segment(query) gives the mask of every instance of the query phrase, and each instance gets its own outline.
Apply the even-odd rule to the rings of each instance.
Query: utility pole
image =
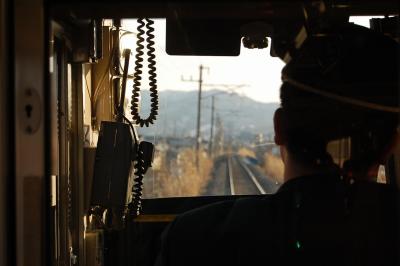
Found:
[[[200,131],[201,111],[202,88],[203,82],[203,70],[205,69],[209,70],[209,68],[202,65],[200,65],[199,68],[199,79],[194,81],[191,77],[190,80],[186,80],[182,78],[182,81],[191,82],[198,82],[199,86],[198,87],[198,101],[197,116],[196,135],[196,167],[198,171],[199,169],[199,155],[201,140]]]
[[[198,84],[199,82],[198,93],[198,102],[197,119],[196,138],[196,166],[198,170],[199,168],[199,153],[201,140],[200,131],[201,111],[201,99],[202,91],[203,75],[202,77],[203,69],[203,65],[200,65],[199,68],[199,77]]]
[[[210,135],[209,148],[209,152],[211,158],[213,155],[213,137],[214,121],[214,112],[215,110],[214,105],[215,97],[213,94],[212,98],[211,113],[211,124]]]

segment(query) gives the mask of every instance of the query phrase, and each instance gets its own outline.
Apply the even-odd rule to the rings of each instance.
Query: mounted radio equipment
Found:
[[[101,124],[95,159],[92,190],[89,214],[93,215],[98,223],[97,227],[117,228],[138,215],[141,210],[141,201],[144,175],[152,164],[154,152],[154,146],[151,142],[140,141],[135,128],[132,123],[124,114],[124,104],[131,49],[123,50],[124,64],[121,85],[116,86],[118,91],[115,107],[116,122],[103,121]],[[138,27],[135,72],[133,76],[134,82],[132,94],[131,108],[132,120],[141,127],[154,123],[158,110],[158,98],[154,48],[153,21],[149,19],[138,19]],[[149,116],[144,119],[139,115],[139,102],[144,50],[143,41],[147,41],[147,49],[151,99],[151,111]],[[130,181],[132,166],[133,161],[135,180]],[[107,218],[102,219],[105,210]],[[120,67],[120,63],[117,59],[117,67]],[[143,31],[145,26],[148,31]]]

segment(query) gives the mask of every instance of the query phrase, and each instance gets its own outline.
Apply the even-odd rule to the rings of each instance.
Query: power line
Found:
[[[198,170],[199,168],[199,153],[201,141],[200,131],[201,115],[201,101],[203,97],[202,96],[202,87],[205,86],[220,87],[224,87],[231,91],[231,92],[237,89],[249,86],[246,84],[203,84],[203,72],[206,68],[209,72],[209,68],[202,65],[200,65],[199,68],[199,78],[200,79],[196,80],[191,77],[189,78],[191,79],[185,79],[182,75],[181,80],[185,82],[196,82],[199,84],[198,91],[198,101],[197,114],[196,135],[196,166]],[[211,95],[210,95],[206,97],[213,96]]]

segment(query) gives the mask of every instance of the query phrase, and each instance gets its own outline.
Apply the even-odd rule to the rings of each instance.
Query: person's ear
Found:
[[[274,142],[278,145],[284,145],[286,142],[284,126],[284,112],[282,108],[279,108],[275,111],[273,120],[274,124],[274,129],[275,133]]]

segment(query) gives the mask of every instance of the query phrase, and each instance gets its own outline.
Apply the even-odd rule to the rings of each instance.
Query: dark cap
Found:
[[[398,123],[399,109],[399,44],[390,38],[367,28],[348,23],[325,31],[317,36],[311,36],[305,41],[291,61],[282,69],[282,76],[283,84],[281,88],[282,107],[286,112],[288,132],[292,132],[293,138],[304,142],[305,139],[327,141],[350,136],[358,136],[373,131],[377,134],[384,132],[392,132]]]
[[[326,30],[317,36],[310,36],[299,49],[294,57],[282,70],[282,78],[284,82],[289,79],[313,88],[342,97],[353,99],[363,102],[398,108],[399,75],[400,47],[398,43],[390,38],[367,28],[350,23]]]

